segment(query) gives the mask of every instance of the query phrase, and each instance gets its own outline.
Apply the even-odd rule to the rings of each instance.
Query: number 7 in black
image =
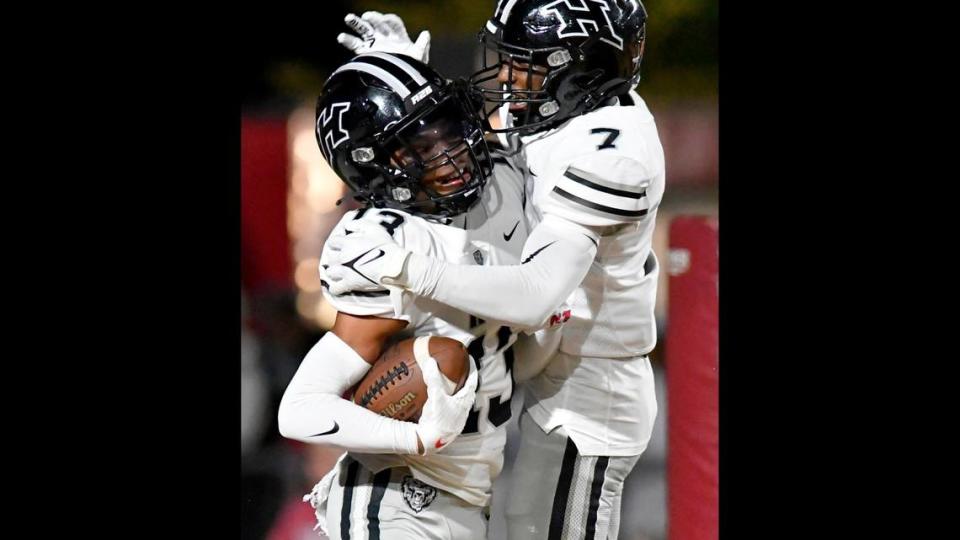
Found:
[[[595,134],[606,133],[607,135],[606,139],[596,148],[600,150],[607,148],[614,148],[616,147],[614,143],[620,134],[620,130],[609,128],[595,128],[591,130],[591,134]]]

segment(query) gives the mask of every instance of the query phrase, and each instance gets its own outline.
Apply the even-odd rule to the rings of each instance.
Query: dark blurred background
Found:
[[[241,202],[242,404],[241,411],[242,539],[314,539],[312,509],[299,499],[330,467],[338,452],[282,439],[277,432],[276,411],[281,395],[305,353],[332,322],[333,312],[322,301],[317,267],[319,254],[328,233],[349,205],[335,205],[344,192],[341,183],[324,164],[312,132],[314,104],[325,77],[353,55],[336,43],[336,34],[347,30],[342,18],[348,13],[373,10],[401,15],[413,40],[425,28],[432,33],[430,64],[450,78],[471,74],[479,58],[476,35],[495,8],[494,0],[451,0],[359,1],[329,0],[296,10],[260,12],[248,5],[241,46]],[[718,118],[718,3],[704,0],[647,0],[649,18],[642,79],[637,89],[655,116],[667,159],[667,191],[659,212],[654,248],[662,261],[667,260],[667,224],[674,215],[695,213],[717,216]],[[648,540],[666,538],[666,400],[661,354],[666,326],[666,278],[660,284],[657,310],[661,340],[652,356],[657,370],[660,409],[653,441],[629,478],[625,491],[621,539]],[[490,537],[502,538],[502,498],[495,495]],[[516,427],[512,427],[507,462],[515,452]],[[509,462],[502,479],[510,475]]]

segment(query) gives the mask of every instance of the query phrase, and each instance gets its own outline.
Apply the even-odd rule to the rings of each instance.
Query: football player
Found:
[[[400,289],[323,294],[338,312],[334,327],[308,353],[286,390],[278,414],[280,432],[286,437],[313,444],[337,445],[349,451],[306,498],[316,509],[319,525],[330,538],[431,538],[484,539],[492,485],[501,470],[513,385],[511,377],[513,332],[491,320],[487,323],[456,309]],[[346,213],[332,233],[376,227],[399,246],[424,256],[472,266],[517,264],[528,230],[523,214],[523,174],[506,158],[489,151],[478,113],[482,101],[468,95],[466,85],[448,82],[432,69],[410,57],[381,53],[360,54],[331,74],[317,103],[316,138],[326,161],[366,206]],[[436,362],[427,356],[421,364],[429,395],[418,424],[383,417],[340,397],[366,374],[390,340],[413,336],[440,335],[463,341],[471,358],[471,373],[464,388],[451,397],[445,393]],[[375,250],[341,263],[361,276],[380,255]],[[320,260],[324,287],[328,287],[324,269],[338,248],[337,241],[326,242]],[[510,239],[500,233],[512,227]]]
[[[541,373],[528,382],[521,428],[522,438],[506,509],[510,538],[617,538],[623,481],[649,443],[657,408],[649,355],[656,343],[654,308],[659,266],[651,247],[657,209],[663,196],[665,177],[663,152],[653,117],[636,91],[645,42],[646,10],[638,0],[500,0],[481,34],[482,43],[496,59],[470,78],[489,103],[490,129],[510,141],[526,159],[525,171],[534,185],[531,201],[537,223],[527,239],[520,264],[472,268],[411,252],[370,228],[348,238],[329,270],[332,291],[373,290],[386,283],[484,318],[493,318],[527,329],[562,323],[560,347]],[[368,281],[360,280],[337,263],[376,247],[386,254],[367,269]],[[364,37],[383,32],[383,14],[365,19]],[[395,27],[384,44],[405,43]],[[364,46],[375,47],[378,40],[364,39]]]

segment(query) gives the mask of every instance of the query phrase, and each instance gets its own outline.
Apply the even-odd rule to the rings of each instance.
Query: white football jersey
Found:
[[[486,506],[490,501],[492,485],[501,470],[513,387],[512,370],[513,352],[506,350],[516,341],[516,335],[508,328],[491,321],[482,337],[475,338],[471,330],[483,322],[463,312],[396,288],[382,291],[351,293],[335,297],[324,289],[325,298],[339,311],[356,315],[369,315],[409,321],[397,339],[423,335],[437,335],[459,340],[466,345],[479,370],[479,386],[475,404],[462,434],[442,451],[431,456],[350,453],[374,473],[392,466],[408,466],[417,479],[453,494],[473,505]],[[495,154],[494,174],[484,189],[481,200],[467,213],[453,218],[448,225],[391,209],[363,209],[346,213],[331,234],[339,232],[350,222],[357,219],[372,221],[388,229],[398,244],[416,253],[459,264],[482,265],[517,265],[530,228],[524,215],[524,179],[521,169],[508,159]],[[326,246],[321,256],[321,265],[325,265],[329,255]]]
[[[649,440],[657,408],[648,354],[656,345],[655,301],[659,266],[651,246],[657,210],[664,192],[665,174],[663,152],[654,120],[642,99],[633,91],[619,102],[572,119],[553,130],[523,138],[526,162],[532,182],[531,205],[537,220],[552,213],[600,232],[597,254],[583,282],[572,293],[560,310],[570,309],[570,317],[563,325],[559,351],[542,372],[527,383],[526,408],[539,426],[548,431],[563,425],[583,455],[629,456],[643,453]]]
[[[657,210],[664,192],[665,173],[663,152],[653,117],[640,97],[631,91],[632,104],[610,105],[572,119],[554,130],[523,138],[526,161],[533,188],[531,204],[539,216],[550,213],[601,231],[597,255],[585,279],[567,300],[572,316],[564,326],[560,349],[568,354],[601,357],[632,357],[649,353],[657,343],[654,310],[659,267],[651,246]]]

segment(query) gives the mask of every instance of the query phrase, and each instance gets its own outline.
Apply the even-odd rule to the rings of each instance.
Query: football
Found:
[[[415,358],[414,347],[417,336],[399,342],[388,348],[378,359],[355,390],[353,397],[355,403],[379,414],[399,420],[415,422],[419,419],[421,409],[427,398],[427,388]],[[470,358],[467,350],[461,342],[454,339],[436,336],[427,336],[429,353],[437,362],[440,372],[444,376],[448,393],[453,394],[463,386],[469,373]]]

